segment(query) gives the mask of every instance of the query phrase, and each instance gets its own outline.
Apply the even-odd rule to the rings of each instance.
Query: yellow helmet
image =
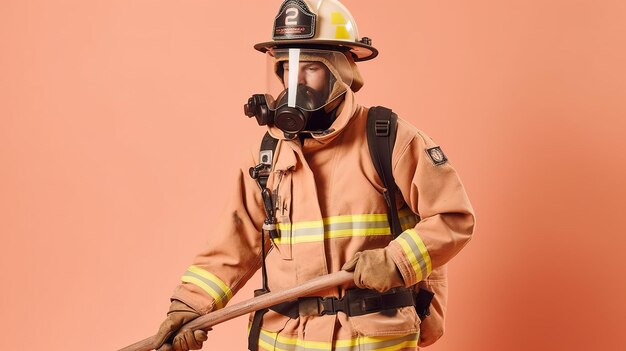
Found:
[[[272,41],[256,44],[254,48],[264,53],[274,48],[302,47],[338,50],[352,53],[354,61],[364,61],[372,59],[378,55],[378,51],[371,45],[371,40],[366,37],[360,38],[355,20],[346,7],[337,0],[284,0],[275,19]]]

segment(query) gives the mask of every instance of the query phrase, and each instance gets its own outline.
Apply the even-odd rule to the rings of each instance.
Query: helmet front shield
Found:
[[[307,111],[314,111],[323,108],[344,94],[352,84],[353,76],[352,70],[349,62],[342,52],[334,51],[299,48],[292,48],[288,49],[273,49],[268,51],[268,93],[275,98],[275,103],[268,107],[273,110],[286,106]]]

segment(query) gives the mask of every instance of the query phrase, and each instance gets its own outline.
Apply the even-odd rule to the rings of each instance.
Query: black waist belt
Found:
[[[297,310],[291,313],[290,318],[294,315],[333,315],[338,312],[342,312],[349,316],[358,316],[388,310],[394,310],[401,307],[413,306],[414,302],[413,291],[405,288],[395,288],[383,293],[372,290],[364,289],[355,289],[347,290],[342,298],[330,297],[308,297],[300,298],[297,302]]]
[[[269,309],[293,319],[303,316],[320,315],[333,315],[338,312],[342,312],[349,316],[358,316],[378,312],[387,312],[392,316],[399,307],[415,306],[418,316],[422,319],[429,315],[429,307],[434,293],[421,288],[417,293],[410,289],[401,287],[381,293],[374,290],[362,289],[355,289],[347,290],[342,298],[332,297],[305,297],[275,305]],[[249,336],[249,350],[256,350],[263,313],[267,313],[266,309],[255,313]]]
[[[332,315],[338,312],[342,312],[350,316],[357,316],[409,306],[419,306],[418,314],[422,318],[428,315],[428,307],[432,298],[433,294],[426,290],[422,289],[416,294],[413,290],[406,288],[395,288],[386,292],[381,293],[374,290],[362,289],[355,289],[347,290],[342,298],[332,297],[303,297],[295,301],[291,301],[272,306],[270,309],[274,311],[294,319],[301,315]]]

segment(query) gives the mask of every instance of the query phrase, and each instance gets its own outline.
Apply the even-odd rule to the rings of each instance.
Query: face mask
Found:
[[[270,96],[263,94],[256,94],[252,96],[244,107],[245,114],[249,117],[255,117],[259,125],[264,125],[275,126],[284,132],[285,138],[292,139],[298,134],[307,129],[324,127],[328,118],[324,118],[326,114],[323,108],[315,108],[322,105],[327,98],[326,94],[318,92],[305,85],[298,85],[296,100],[297,102],[295,107],[289,107],[286,102],[287,98],[287,89],[280,94],[275,102]],[[276,110],[272,106],[280,106]]]
[[[328,129],[334,120],[335,110],[352,81],[351,67],[347,59],[341,52],[310,49],[277,49],[270,52],[268,58],[268,94],[254,94],[244,107],[245,114],[249,117],[255,117],[259,125],[274,126],[283,131],[285,138],[292,139],[302,132],[318,133]]]

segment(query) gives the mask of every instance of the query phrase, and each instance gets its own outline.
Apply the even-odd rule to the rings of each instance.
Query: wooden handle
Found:
[[[282,291],[272,292],[232,305],[197,318],[186,324],[184,327],[193,330],[206,330],[215,325],[223,322],[251,312],[270,307],[276,304],[296,299],[321,290],[349,283],[353,281],[353,273],[344,271],[341,271],[327,275],[315,278],[303,284]],[[120,351],[148,351],[152,350],[155,336],[150,337],[119,350]]]

